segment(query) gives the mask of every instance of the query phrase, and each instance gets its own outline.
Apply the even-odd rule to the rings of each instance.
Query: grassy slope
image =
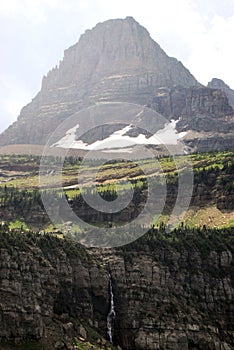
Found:
[[[108,163],[100,167],[95,163],[91,163],[89,168],[86,166],[81,168],[81,177],[84,182],[84,185],[90,186],[89,177],[89,173],[98,171],[97,182],[100,184],[104,184],[108,185],[113,182],[121,180],[145,178],[141,168],[141,167],[148,172],[149,176],[159,175],[162,168],[164,173],[174,175],[177,170],[175,162],[172,158],[165,157],[160,159],[156,162],[152,159],[141,160],[137,163],[123,162]],[[39,181],[38,177],[40,162],[40,157],[34,156],[0,155],[0,186],[14,186],[14,187],[31,189],[39,187]],[[193,168],[194,172],[204,169],[211,169],[217,167],[222,169],[224,163],[233,162],[233,152],[225,152],[207,153],[190,155],[188,156],[180,156],[176,158],[177,166],[184,163],[186,159],[185,167],[188,161]],[[63,170],[63,181],[66,186],[77,184],[77,175],[79,170],[80,162],[78,161],[74,161],[74,165],[67,161],[64,165]],[[56,159],[49,164],[53,169],[53,162],[56,167]],[[60,177],[59,173],[53,174],[53,178]]]
[[[82,168],[82,177],[84,180],[85,186],[89,188],[95,185],[89,181],[89,171],[98,171],[99,192],[111,191],[115,191],[117,182],[121,190],[128,190],[129,186],[128,178],[135,181],[135,186],[141,187],[144,181],[144,175],[141,170],[141,166],[149,172],[150,176],[158,176],[160,170],[154,160],[148,159],[146,160],[141,160],[139,164],[126,162],[120,162],[105,164],[99,169],[98,164],[92,164],[88,167]],[[0,158],[0,187],[14,187],[20,189],[25,189],[33,191],[37,189],[39,184],[38,179],[38,174],[40,163],[40,158],[32,155],[30,156],[2,155]],[[225,212],[219,209],[212,203],[203,207],[198,206],[189,208],[191,209],[185,215],[184,221],[189,227],[206,225],[210,227],[228,227],[233,225],[234,221],[234,211]],[[225,152],[198,154],[178,157],[177,164],[183,163],[186,158],[192,164],[195,177],[204,172],[210,172],[223,169],[224,165],[228,164],[233,166],[233,152]],[[67,195],[71,200],[78,195],[80,190],[76,186],[80,162],[73,159],[66,162],[63,169],[63,181],[66,186],[70,186],[74,185],[74,187],[66,190]],[[174,160],[167,157],[159,159],[160,165],[166,175],[173,177],[177,172]],[[13,228],[21,227],[24,223],[19,219],[15,219],[11,224]],[[167,221],[167,216],[162,216],[159,221]],[[53,179],[59,178],[59,174],[54,173]],[[232,186],[230,179],[232,175],[228,176],[229,186]],[[226,186],[224,176],[222,176],[223,186]]]

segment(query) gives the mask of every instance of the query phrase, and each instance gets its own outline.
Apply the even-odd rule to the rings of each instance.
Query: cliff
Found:
[[[1,322],[0,333],[1,342],[21,342],[35,340],[44,345],[43,349],[55,349],[55,344],[60,344],[59,349],[72,349],[72,340],[81,333],[86,337],[89,330],[98,331],[101,337],[108,339],[107,330],[107,316],[110,309],[110,278],[112,283],[114,307],[116,315],[112,325],[113,343],[126,350],[155,349],[223,349],[230,350],[234,347],[233,270],[233,237],[230,230],[187,230],[182,228],[168,235],[162,231],[153,230],[144,237],[130,245],[113,250],[86,250],[73,242],[45,236],[14,233],[7,233],[7,228],[2,228],[0,246],[0,318]]]
[[[187,131],[186,135],[183,139],[184,143],[192,150],[202,152],[216,150],[232,149],[234,146],[234,135],[233,131],[234,119],[234,113],[227,96],[224,91],[217,86],[216,88],[196,87],[191,87],[187,88],[180,86],[175,86],[170,88],[158,88],[152,100],[148,106],[161,114],[170,120],[173,119],[177,121],[176,128],[178,132]]]

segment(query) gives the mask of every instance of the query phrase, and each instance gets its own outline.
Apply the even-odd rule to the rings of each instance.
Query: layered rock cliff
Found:
[[[1,296],[0,313],[0,341],[10,341],[17,343],[23,342],[28,340],[55,339],[52,350],[56,341],[66,339],[66,326],[70,321],[70,338],[67,343],[72,343],[72,337],[79,333],[79,328],[84,320],[92,326],[97,322],[96,328],[100,327],[101,333],[106,334],[106,321],[105,317],[108,312],[109,303],[108,298],[108,273],[102,269],[81,247],[71,244],[65,244],[49,237],[42,239],[22,237],[20,240],[12,235],[7,237],[3,235],[1,240],[0,263],[0,292]]]
[[[214,89],[218,89],[222,90],[227,96],[230,104],[234,109],[234,90],[231,89],[223,80],[215,78],[213,78],[208,84],[207,86],[210,88]]]
[[[176,128],[178,132],[187,131],[184,141],[192,150],[201,151],[231,149],[234,147],[234,135],[233,131],[234,121],[234,113],[232,108],[224,91],[218,88],[194,87],[187,88],[179,86],[169,88],[159,88],[156,92],[149,107],[157,111],[168,119],[173,119],[177,120]]]
[[[198,230],[188,231],[182,228],[171,234],[163,233],[163,227],[161,233],[156,230],[151,231],[147,236],[128,246],[113,250],[86,250],[75,243],[46,236],[21,235],[2,231],[0,245],[0,322],[0,341],[24,342],[33,339],[44,343],[44,349],[54,349],[59,340],[61,345],[60,349],[71,349],[72,339],[83,329],[83,333],[91,327],[107,339],[107,316],[110,309],[110,277],[112,282],[114,307],[116,315],[112,327],[113,341],[115,345],[127,350],[180,349],[193,349],[232,350],[234,345],[233,272],[233,245],[231,230],[221,231]]]

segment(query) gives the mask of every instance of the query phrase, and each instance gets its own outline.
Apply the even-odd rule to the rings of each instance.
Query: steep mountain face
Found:
[[[157,43],[153,41],[146,29],[141,26],[131,16],[124,19],[110,20],[99,24],[91,30],[87,30],[80,38],[79,42],[65,51],[63,60],[43,78],[41,90],[28,106],[23,108],[17,121],[0,135],[0,145],[19,144],[36,144],[45,145],[53,132],[62,122],[75,113],[98,102],[127,102],[145,106],[146,105],[170,119],[179,120],[176,126],[177,131],[186,130],[187,134],[184,140],[192,151],[196,150],[200,151],[214,149],[220,150],[234,147],[233,122],[234,113],[230,105],[234,106],[234,92],[220,80],[214,79],[208,84],[208,88],[202,87],[184,66],[174,58],[168,57]],[[81,139],[86,143],[91,143],[109,136],[119,128],[113,126],[104,130],[96,130],[95,136],[90,141],[90,135]],[[156,120],[152,120],[153,129],[157,131],[163,128]],[[82,125],[86,122],[84,117],[78,117],[76,123],[82,130]],[[54,145],[65,138],[69,128],[55,140]],[[131,131],[132,136],[137,136],[137,131]],[[90,129],[94,126],[89,125]]]
[[[158,88],[149,106],[170,120],[172,118],[178,121],[176,125],[177,132],[186,132],[184,139],[185,144],[194,150],[201,151],[230,149],[234,147],[233,137],[234,115],[233,110],[224,91],[218,88],[194,87],[187,88],[179,86],[169,88]]]
[[[222,90],[227,96],[230,104],[234,109],[234,90],[233,90],[226,84],[220,79],[214,78],[208,83],[208,87],[214,89],[218,89]]]
[[[221,126],[223,132],[229,129],[224,125],[215,126],[210,124],[210,122],[206,120],[207,117],[213,118],[213,122],[219,122],[219,118],[232,114],[234,109],[229,105],[227,97],[220,89],[211,89],[204,87],[193,87],[187,88],[179,86],[169,88],[158,88],[152,100],[150,107],[156,110],[167,118],[170,119],[172,115],[176,120],[180,119],[180,125],[179,130],[186,130],[193,129],[198,131],[201,130],[209,131],[214,130],[218,131]],[[207,123],[207,126],[197,126],[196,123],[199,116],[204,119],[204,124]]]
[[[138,242],[119,250],[91,250],[87,251],[71,242],[50,237],[31,236],[16,234],[2,234],[0,245],[0,265],[1,269],[0,288],[0,318],[1,322],[0,333],[0,341],[23,342],[29,340],[45,340],[44,349],[72,349],[72,341],[82,327],[97,329],[104,338],[108,339],[107,326],[107,316],[110,310],[110,280],[112,285],[114,309],[116,314],[111,330],[114,343],[125,350],[150,350],[159,349],[188,350],[203,349],[218,350],[223,349],[230,350],[234,347],[233,318],[233,282],[232,278],[233,254],[228,242],[228,231],[221,239],[220,232],[191,232],[181,232],[179,236],[165,238],[155,235],[148,243]],[[59,340],[62,345],[54,347]]]
[[[0,145],[13,144],[45,144],[52,131],[64,120],[69,116],[83,108],[92,105],[98,101],[125,101],[146,105],[152,97],[157,87],[179,85],[186,87],[199,85],[197,81],[183,65],[174,58],[168,57],[158,44],[152,40],[146,29],[141,26],[130,16],[125,19],[110,20],[99,24],[94,28],[85,32],[80,38],[79,42],[65,51],[64,57],[59,66],[53,69],[43,78],[41,91],[27,106],[23,108],[17,121],[0,136]]]

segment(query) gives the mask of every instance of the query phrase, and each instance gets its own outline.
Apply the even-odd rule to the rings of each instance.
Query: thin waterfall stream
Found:
[[[109,284],[110,302],[110,310],[107,317],[107,327],[109,339],[110,343],[113,343],[113,323],[116,313],[115,314],[114,303],[114,296],[113,291],[112,278],[110,274],[109,275]]]

